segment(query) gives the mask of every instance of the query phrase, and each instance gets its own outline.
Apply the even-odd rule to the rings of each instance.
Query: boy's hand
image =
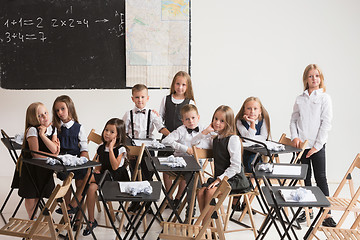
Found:
[[[188,148],[186,152],[186,153],[190,155],[194,155],[193,150],[192,148]]]

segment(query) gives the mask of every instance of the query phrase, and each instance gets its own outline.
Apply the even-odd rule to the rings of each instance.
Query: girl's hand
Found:
[[[221,180],[218,178],[208,186],[207,189],[211,189],[215,187],[217,187],[218,184],[220,184]]]
[[[160,115],[157,111],[153,109],[152,112],[155,113],[159,118],[160,116]]]
[[[99,174],[100,174],[100,170],[96,170],[95,168],[94,173]]]
[[[244,115],[243,118],[247,121],[251,122],[251,123],[255,122],[255,119],[249,118],[249,116],[248,115]]]
[[[193,150],[192,148],[188,148],[186,152],[186,153],[190,155],[194,155]]]
[[[109,144],[109,149],[113,149],[113,147],[114,147],[116,142],[116,138],[115,138],[111,140]]]
[[[207,135],[209,133],[214,132],[214,130],[212,126],[212,124],[210,124],[207,128],[202,131],[202,134]]]
[[[315,153],[319,151],[315,148],[313,146],[308,152],[306,156],[306,158],[308,158]]]
[[[298,138],[294,138],[292,141],[294,147],[299,148],[300,148],[300,144],[302,143],[300,139]]]
[[[46,132],[47,127],[42,125],[41,124],[38,128],[40,137],[41,136],[44,136]]]

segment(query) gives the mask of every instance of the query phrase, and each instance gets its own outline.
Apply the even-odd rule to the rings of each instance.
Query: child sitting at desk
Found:
[[[197,110],[196,106],[191,104],[187,104],[181,108],[180,114],[181,113],[183,125],[182,125],[175,130],[170,133],[167,137],[162,140],[162,143],[166,145],[171,145],[175,149],[174,156],[178,157],[181,156],[186,156],[193,155],[193,152],[191,142],[192,138],[197,135],[206,128],[198,125],[200,117]],[[184,179],[180,184],[177,194],[174,201],[174,206],[178,205],[181,196],[186,186],[186,182]],[[191,199],[190,199],[192,187],[191,188],[192,183],[190,183],[187,197],[187,202],[189,203]],[[198,144],[198,147],[203,148],[211,148],[206,142]],[[170,191],[169,187],[165,190]],[[188,177],[184,176],[186,178]]]
[[[255,97],[248,97],[244,102],[235,119],[237,131],[240,137],[244,137],[253,139],[263,141],[267,140],[270,136],[270,119],[268,113],[262,104],[259,98]],[[245,173],[252,173],[251,164],[255,156],[255,154],[248,151],[244,150],[243,155],[243,164],[245,168]]]
[[[89,219],[90,229],[86,228],[83,232],[83,236],[88,236],[91,232],[98,224],[94,217],[95,199],[97,197],[96,192],[98,188],[97,184],[105,170],[109,170],[109,171],[114,181],[130,181],[130,179],[126,168],[128,164],[127,157],[127,153],[128,149],[125,145],[126,138],[125,127],[123,120],[116,118],[112,118],[107,122],[101,135],[103,143],[98,147],[97,152],[101,166],[94,169],[94,174],[90,180],[89,188],[87,194],[87,204]]]
[[[44,105],[39,102],[32,103],[27,109],[26,114],[24,141],[22,148],[24,149],[48,153],[55,156],[59,154],[60,146],[57,136],[57,130],[51,124],[51,119],[48,111]],[[32,215],[40,196],[37,190],[43,191],[42,196],[48,198],[49,198],[55,186],[53,176],[52,178],[53,171],[30,164],[22,163],[22,161],[18,161],[19,166],[16,167],[21,170],[19,181],[19,196],[25,198],[25,207],[30,219]],[[44,156],[35,153],[23,152],[21,157],[25,159],[36,158],[44,158]]]
[[[198,191],[198,198],[199,206],[201,211],[205,208],[205,204],[210,201],[219,184],[225,176],[229,177],[228,181],[233,191],[240,192],[245,192],[250,191],[251,188],[248,180],[245,176],[241,160],[242,146],[240,138],[235,133],[235,127],[234,114],[231,108],[227,106],[221,105],[216,110],[213,115],[211,124],[199,134],[193,138],[192,142],[193,146],[197,144],[201,141],[208,141],[212,146],[214,157],[215,173],[213,178],[209,178],[206,184]],[[218,135],[215,137],[211,137],[214,132]],[[211,216],[206,216],[205,219],[209,218]]]

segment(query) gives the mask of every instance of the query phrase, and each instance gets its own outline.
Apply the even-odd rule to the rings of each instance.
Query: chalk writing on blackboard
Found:
[[[6,1],[4,9],[0,10],[0,39],[1,51],[0,74],[1,87],[11,89],[54,89],[125,88],[125,1],[113,0],[96,0],[92,1],[74,0],[56,0],[52,1],[42,0],[29,1],[23,0]]]

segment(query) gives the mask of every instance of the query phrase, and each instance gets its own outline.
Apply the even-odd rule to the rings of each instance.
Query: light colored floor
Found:
[[[11,177],[0,177],[1,184],[0,187],[0,204],[2,205],[9,190],[11,181]],[[10,217],[17,204],[20,199],[17,195],[17,191],[15,190],[9,202],[4,210],[3,214],[6,219]],[[98,227],[94,229],[97,239],[115,239],[115,234],[112,229]],[[251,231],[242,231],[240,232],[230,233],[226,233],[226,239],[240,239],[238,238],[247,239],[255,239]],[[150,240],[152,239],[156,239],[158,235],[161,230],[161,228],[158,222],[155,222],[149,233],[146,238]],[[296,234],[301,240],[308,229],[305,223],[301,225],[303,230],[296,230]],[[276,230],[272,227],[265,239],[279,239]],[[254,217],[255,217],[256,226],[259,228],[264,218],[265,217],[257,213]],[[103,212],[99,212],[101,213],[96,213],[96,218],[100,224],[104,224],[105,220]],[[24,206],[22,206],[19,211],[16,217],[27,218]],[[240,226],[230,221],[229,229],[236,229]],[[91,235],[84,237],[81,230],[81,233],[78,239],[92,239]],[[330,192],[333,193],[338,184],[330,184]],[[339,219],[341,213],[334,212],[333,215],[335,220]],[[343,226],[349,225],[351,221],[355,218],[351,215],[348,217],[350,221]],[[13,239],[13,237],[8,237],[0,236],[0,239]],[[321,233],[317,235],[322,239],[325,239],[324,235]],[[255,201],[253,206],[257,209],[260,209]],[[3,226],[4,222],[3,220],[0,220],[0,226]],[[141,226],[139,230],[140,236],[143,231]],[[248,217],[245,217],[245,222],[249,223]],[[315,214],[317,213],[317,209],[315,209]]]

